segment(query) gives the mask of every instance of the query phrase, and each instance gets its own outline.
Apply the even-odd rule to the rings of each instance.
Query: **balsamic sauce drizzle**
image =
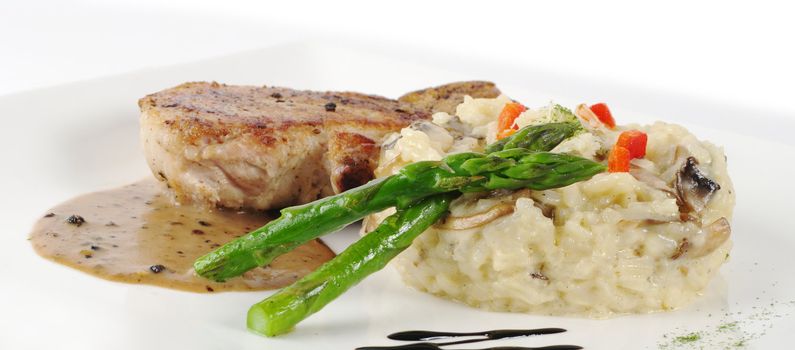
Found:
[[[552,334],[566,332],[566,330],[561,328],[522,329],[507,329],[460,333],[452,332],[420,331],[422,330],[405,331],[394,333],[387,336],[388,339],[403,341],[421,341],[423,342],[392,346],[369,346],[356,348],[356,350],[443,350],[442,346],[460,344],[473,343],[508,338]],[[509,346],[474,349],[470,350],[574,350],[583,349],[582,347],[574,345],[551,345],[553,346],[533,347],[521,347]],[[477,337],[475,338],[434,343],[427,341],[432,340],[437,340],[458,337]]]

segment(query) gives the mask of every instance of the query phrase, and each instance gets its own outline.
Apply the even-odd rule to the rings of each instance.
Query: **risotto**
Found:
[[[612,125],[600,122],[592,109],[580,104],[573,112],[563,107],[553,104],[541,108],[524,110],[514,121],[515,127],[552,122],[578,120],[584,127],[582,132],[558,145],[552,152],[568,153],[605,163],[621,132],[635,129],[647,135],[646,155],[632,159],[628,171],[602,173],[588,180],[558,189],[539,191],[524,190],[466,194],[454,201],[447,218],[424,233],[393,262],[407,284],[423,291],[489,310],[597,317],[675,309],[686,304],[702,291],[730,255],[730,224],[735,197],[722,149],[706,141],[699,140],[681,126],[660,122],[649,125]],[[379,177],[391,175],[408,163],[425,160],[439,160],[447,154],[468,151],[482,152],[485,145],[495,141],[499,132],[498,117],[510,99],[504,96],[491,99],[466,98],[456,109],[455,115],[436,113],[431,121],[418,122],[385,139],[380,164],[376,172]],[[382,212],[365,219],[364,230],[370,230],[391,212]]]

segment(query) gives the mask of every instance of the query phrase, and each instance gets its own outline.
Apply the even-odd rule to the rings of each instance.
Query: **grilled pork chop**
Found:
[[[457,83],[411,93],[419,104],[350,92],[315,92],[272,87],[234,86],[215,83],[188,83],[147,96],[138,101],[141,112],[141,139],[149,166],[158,179],[165,182],[180,203],[195,202],[231,208],[273,209],[307,202],[361,185],[372,179],[379,152],[378,140],[387,133],[399,130],[416,120],[429,118],[435,101],[441,105],[458,104],[466,94],[476,97],[494,97],[499,94],[492,83],[473,82]]]

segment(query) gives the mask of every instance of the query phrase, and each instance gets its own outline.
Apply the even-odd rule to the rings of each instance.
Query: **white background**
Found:
[[[624,1],[467,2],[421,1],[333,1],[303,2],[152,0],[95,1],[5,1],[0,6],[0,95],[152,67],[182,63],[303,39],[340,40],[361,40],[368,45],[450,53],[492,62],[496,65],[513,64],[540,71],[632,85],[707,99],[714,103],[760,108],[795,117],[794,93],[795,69],[795,14],[789,4],[763,1],[674,1],[652,2]]]
[[[667,1],[652,5],[629,2],[521,2],[370,2],[272,3],[225,0],[219,8],[206,1],[51,1],[29,2],[0,0],[0,95],[13,95],[0,100],[2,170],[0,177],[1,266],[0,299],[0,349],[211,348],[304,348],[347,341],[356,345],[379,344],[390,330],[414,328],[444,329],[455,319],[461,330],[479,329],[483,321],[497,328],[514,327],[528,315],[485,314],[472,318],[471,310],[404,288],[391,271],[374,276],[304,323],[294,336],[268,341],[246,332],[241,318],[248,306],[262,298],[260,294],[244,293],[211,296],[105,282],[36,257],[22,237],[47,206],[83,192],[112,187],[141,177],[148,171],[139,151],[135,99],[174,80],[217,75],[248,81],[289,76],[296,82],[361,86],[361,90],[396,94],[418,86],[413,82],[461,75],[461,70],[497,81],[509,93],[527,97],[521,90],[552,91],[561,96],[604,98],[610,103],[671,121],[687,121],[698,135],[726,145],[739,197],[734,227],[738,233],[734,256],[713,285],[720,294],[679,312],[629,317],[607,323],[582,319],[564,320],[571,333],[561,339],[595,348],[627,348],[629,344],[656,342],[664,334],[680,334],[679,329],[697,329],[724,319],[704,317],[705,310],[751,313],[773,300],[790,301],[795,293],[795,280],[786,271],[792,260],[791,188],[781,186],[794,178],[792,165],[780,160],[791,158],[795,125],[793,51],[794,11],[782,5],[759,2],[745,4]],[[764,350],[793,335],[795,312],[788,312],[770,329],[766,319],[743,328],[768,333],[755,344]],[[159,70],[149,68],[187,63],[271,46],[244,56],[266,65],[260,69],[246,60],[226,59]],[[24,95],[24,91],[143,69],[147,72]],[[433,65],[399,62],[407,55],[427,55],[416,60],[433,60]],[[294,46],[280,44],[308,40],[324,45]],[[379,81],[374,68],[395,67]],[[404,54],[367,57],[368,50]],[[435,68],[459,56],[446,73]],[[354,43],[357,50],[325,48]],[[247,63],[229,68],[231,62]],[[404,317],[392,317],[397,309]]]

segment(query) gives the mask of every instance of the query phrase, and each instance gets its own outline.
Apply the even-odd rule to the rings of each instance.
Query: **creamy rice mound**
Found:
[[[450,217],[426,231],[393,262],[407,284],[420,290],[489,310],[595,317],[676,309],[686,304],[701,292],[728,257],[731,245],[729,224],[735,201],[733,185],[727,173],[726,160],[722,148],[698,139],[681,126],[660,122],[649,125],[619,125],[613,131],[587,118],[590,111],[581,104],[574,113],[555,104],[543,108],[526,110],[516,120],[518,126],[577,119],[584,120],[585,131],[563,142],[551,151],[569,153],[606,163],[606,157],[621,131],[635,129],[648,134],[647,155],[633,161],[630,173],[602,173],[589,180],[558,189],[539,191],[501,191],[464,195],[452,203]],[[377,175],[381,177],[393,174],[408,163],[425,160],[438,160],[448,154],[466,151],[482,151],[485,145],[495,141],[497,116],[510,98],[502,96],[492,99],[466,98],[453,115],[437,112],[430,121],[418,122],[385,139]],[[720,185],[720,189],[706,194],[693,177],[693,165],[698,173]],[[393,210],[367,217],[363,230],[371,230]],[[490,211],[499,214],[495,220],[479,222]]]

